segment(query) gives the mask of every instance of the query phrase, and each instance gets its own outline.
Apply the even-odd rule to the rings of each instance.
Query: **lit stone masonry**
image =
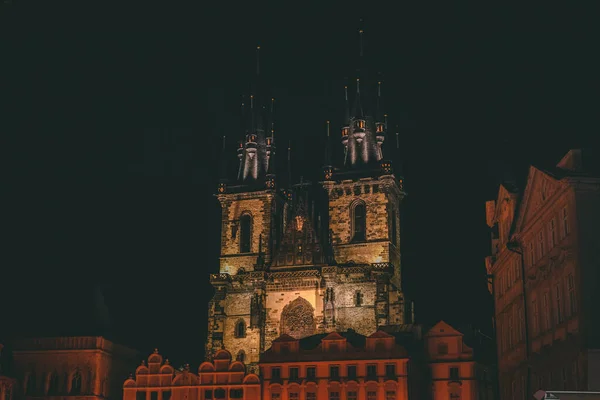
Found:
[[[221,247],[220,272],[224,273],[235,274],[239,268],[252,271],[256,262],[259,250],[267,253],[270,240],[270,230],[275,194],[270,189],[265,191],[217,195],[218,199],[221,204],[222,212]],[[240,218],[245,214],[250,215],[252,223],[250,246],[250,252],[241,253],[240,246]],[[262,249],[259,249],[259,239],[262,240]]]
[[[394,179],[393,175],[385,175],[379,178],[365,178],[358,180],[348,180],[340,182],[326,181],[323,184],[329,195],[329,211],[330,217],[329,226],[332,233],[332,238],[336,261],[340,263],[354,262],[359,263],[370,263],[389,262],[393,264],[396,269],[393,282],[400,288],[401,282],[400,253],[399,247],[400,243],[399,227],[396,231],[396,238],[391,238],[392,215],[396,220],[396,226],[400,227],[399,207],[404,194]],[[359,200],[366,204],[366,241],[358,243],[352,243],[352,205]]]

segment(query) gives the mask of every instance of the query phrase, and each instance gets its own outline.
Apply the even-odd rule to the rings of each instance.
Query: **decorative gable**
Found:
[[[305,200],[299,199],[296,204],[294,211],[287,225],[279,247],[277,253],[274,258],[272,266],[279,267],[283,266],[306,265],[322,264],[324,262],[323,253],[323,249],[320,243],[312,222],[308,215]]]
[[[516,232],[520,231],[532,220],[551,197],[557,192],[560,187],[560,183],[552,176],[537,168],[532,166],[529,171],[527,182],[522,202],[516,224]]]
[[[463,334],[444,321],[442,320],[435,325],[427,332],[425,336],[428,337],[453,336],[463,336]]]

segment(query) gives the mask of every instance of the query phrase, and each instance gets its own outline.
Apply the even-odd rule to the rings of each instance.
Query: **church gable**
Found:
[[[299,200],[288,222],[272,265],[276,267],[300,265],[311,265],[324,263],[323,250],[312,222],[307,212],[306,202],[303,200]]]
[[[462,336],[462,333],[455,329],[449,324],[442,320],[435,325],[426,333],[425,337],[440,336]]]
[[[550,197],[559,189],[560,185],[556,179],[550,175],[535,167],[531,166],[529,172],[526,186],[515,228],[516,231],[521,231],[532,219]]]

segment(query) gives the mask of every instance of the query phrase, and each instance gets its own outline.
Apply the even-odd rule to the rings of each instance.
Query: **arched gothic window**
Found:
[[[247,253],[251,252],[251,238],[252,218],[249,214],[243,214],[240,219],[240,253]]]
[[[244,338],[246,335],[246,326],[245,321],[241,320],[237,322],[235,326],[235,337],[238,338]]]
[[[56,372],[52,372],[49,378],[48,387],[48,395],[51,396],[57,395],[59,390],[59,382],[58,375]]]
[[[366,208],[364,202],[357,202],[353,207],[352,212],[353,225],[352,227],[353,231],[352,242],[361,242],[366,240]]]
[[[355,306],[359,307],[362,306],[363,302],[363,296],[364,296],[360,291],[356,291],[355,298]]]
[[[238,361],[244,363],[245,361],[245,354],[244,350],[240,350],[237,354],[236,359]]]
[[[70,395],[77,395],[81,394],[81,384],[82,386],[81,373],[77,370],[73,375],[71,381]]]
[[[37,384],[36,383],[36,376],[34,371],[32,371],[28,376],[26,386],[26,394],[31,395],[35,395],[36,393],[36,388]]]

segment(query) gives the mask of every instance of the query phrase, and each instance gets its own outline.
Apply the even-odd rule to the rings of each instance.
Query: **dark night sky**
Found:
[[[231,142],[239,138],[239,97],[247,91],[254,65],[255,45],[262,45],[262,70],[277,97],[279,143],[292,139],[295,176],[309,175],[320,167],[325,120],[331,119],[336,135],[342,113],[344,77],[352,77],[356,64],[358,19],[365,18],[366,51],[372,69],[382,72],[390,125],[399,125],[407,198],[404,204],[403,249],[405,280],[416,303],[418,320],[427,324],[443,318],[458,323],[472,322],[485,327],[492,307],[485,288],[483,259],[489,249],[483,202],[493,198],[507,165],[520,178],[529,162],[555,164],[569,147],[593,144],[599,130],[598,10],[584,5],[500,6],[415,5],[373,9],[337,6],[310,7],[239,5],[229,2],[208,7],[200,4],[104,2],[100,4],[47,2],[46,7],[15,0],[11,6],[1,5],[3,130],[11,134],[2,154],[9,175],[3,196],[10,201],[3,220],[2,313],[8,315],[0,335],[68,333],[88,324],[93,285],[103,284],[107,304],[120,338],[146,352],[156,346],[176,363],[199,363],[203,354],[208,300],[212,294],[207,275],[218,270],[219,206],[214,196],[220,135],[226,134]],[[300,171],[300,164],[311,166],[312,171]]]

